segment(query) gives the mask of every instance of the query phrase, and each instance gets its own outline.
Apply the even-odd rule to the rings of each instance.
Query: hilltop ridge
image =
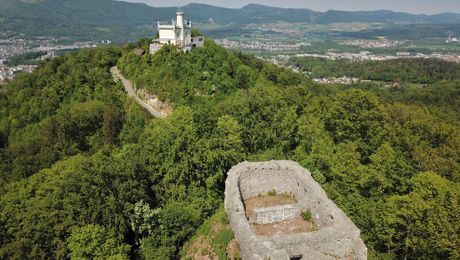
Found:
[[[63,0],[22,1],[12,0],[3,0],[0,6],[0,35],[13,32],[30,36],[50,36],[71,37],[83,39],[112,39],[119,41],[133,40],[141,37],[150,36],[154,22],[158,20],[168,20],[176,11],[177,7],[153,7],[143,4],[109,0],[81,0],[77,1]],[[266,23],[282,21],[293,22],[303,22],[323,24],[342,22],[370,22],[393,23],[421,23],[454,24],[460,23],[460,14],[448,13],[433,15],[418,15],[388,11],[360,11],[356,12],[342,11],[336,11],[318,12],[306,9],[288,9],[251,4],[238,9],[225,8],[202,4],[190,4],[183,7],[183,10],[190,14],[191,19],[198,22],[205,23],[211,19],[217,23],[224,25],[234,24],[239,25],[254,23]]]
[[[428,86],[413,88],[402,85],[397,88],[356,86],[316,85],[301,74],[281,68],[250,55],[224,49],[210,40],[205,40],[205,46],[186,53],[168,44],[153,55],[136,55],[135,49],[148,50],[149,39],[121,47],[113,46],[78,51],[44,62],[31,74],[23,74],[0,88],[0,258],[27,259],[34,258],[169,259],[195,255],[196,251],[203,248],[224,258],[237,250],[226,250],[233,236],[219,210],[223,201],[226,172],[241,161],[293,160],[311,170],[311,174],[333,201],[344,211],[360,230],[371,257],[392,259],[411,258],[458,258],[459,196],[459,116],[454,98],[460,86],[457,79],[434,81]],[[114,82],[109,69],[116,65],[139,88],[154,94],[173,105],[173,112],[164,119],[154,119],[124,93],[122,84]],[[217,211],[219,220],[203,223]]]

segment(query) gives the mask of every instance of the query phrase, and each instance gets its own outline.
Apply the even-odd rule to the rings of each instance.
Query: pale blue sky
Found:
[[[360,10],[378,10],[383,9],[421,14],[419,13],[431,14],[445,12],[453,12],[460,13],[460,0],[232,0],[228,1],[216,0],[182,0],[183,5],[190,3],[202,3],[225,7],[238,8],[250,3],[264,4],[265,5],[282,7],[305,8],[319,11],[323,11],[331,9],[338,10],[349,10],[353,11]],[[146,3],[152,6],[177,6],[179,1],[177,0],[124,0],[122,1],[135,2],[141,2]]]

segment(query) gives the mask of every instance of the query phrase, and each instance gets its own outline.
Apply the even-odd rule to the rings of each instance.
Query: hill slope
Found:
[[[328,194],[350,217],[359,228],[370,253],[381,259],[401,258],[457,259],[460,254],[458,246],[460,179],[459,173],[460,141],[458,113],[444,113],[453,117],[449,120],[436,116],[453,109],[447,95],[458,92],[459,82],[442,81],[425,91],[408,93],[402,88],[396,100],[386,93],[393,89],[379,88],[373,92],[354,88],[314,85],[302,76],[247,55],[227,50],[208,40],[203,47],[187,53],[166,45],[154,55],[136,56],[133,48],[148,48],[146,40],[122,48],[112,47],[83,50],[45,62],[31,74],[22,74],[12,82],[0,87],[0,253],[0,259],[65,259],[69,258],[172,259],[196,253],[201,247],[224,257],[235,250],[225,250],[233,235],[225,226],[224,212],[217,210],[222,203],[226,172],[230,167],[245,160],[293,159],[309,169]],[[152,119],[125,95],[121,85],[113,82],[109,69],[116,64],[139,87],[154,93],[173,104],[173,113],[164,119]],[[217,215],[197,230],[202,223],[216,211]]]
[[[174,15],[176,8],[156,8],[140,4],[109,0],[2,0],[0,7],[0,32],[12,31],[32,36],[41,36],[45,35],[58,36],[66,36],[78,39],[112,39],[120,41],[131,39],[136,39],[140,36],[151,36],[153,23],[158,20],[170,20]],[[235,24],[240,25],[251,23],[264,23],[281,21],[317,23],[325,24],[337,22],[370,22],[393,23],[460,23],[460,14],[418,15],[388,11],[354,12],[337,11],[317,12],[305,9],[284,9],[252,4],[239,9],[232,9],[200,4],[190,4],[183,8],[191,20],[198,22],[206,22],[211,18],[216,22],[223,25]]]

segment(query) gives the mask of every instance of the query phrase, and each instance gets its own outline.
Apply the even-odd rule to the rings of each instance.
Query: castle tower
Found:
[[[176,23],[177,21],[177,26],[180,30],[179,37],[178,37],[179,42],[179,46],[184,47],[185,45],[185,38],[184,31],[185,27],[184,22],[184,13],[180,11],[179,10],[176,14],[177,16]]]
[[[191,22],[184,19],[184,15],[179,6],[179,10],[176,13],[176,20],[172,19],[172,23],[162,24],[164,23],[158,22],[157,25],[159,38],[153,40],[152,44],[150,46],[150,53],[153,54],[157,52],[161,47],[162,45],[169,44],[174,45],[178,47],[184,51],[190,51],[195,48],[204,46],[204,37],[192,37],[192,26]]]

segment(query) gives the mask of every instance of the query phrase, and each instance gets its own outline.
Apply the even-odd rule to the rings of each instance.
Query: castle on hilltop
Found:
[[[157,24],[159,39],[154,39],[150,47],[150,53],[153,54],[160,49],[162,45],[168,44],[176,46],[184,51],[190,51],[194,48],[204,46],[204,37],[192,37],[192,25],[190,20],[185,21],[184,17],[184,13],[179,10],[176,14],[176,21],[172,20],[172,24],[168,23],[164,24],[159,22]]]

